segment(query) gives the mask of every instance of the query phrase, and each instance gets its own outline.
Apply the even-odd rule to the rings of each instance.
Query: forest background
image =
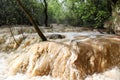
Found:
[[[46,18],[45,11],[45,6],[46,8],[44,1],[46,1],[47,5],[47,11],[48,21],[47,19],[48,24],[56,23],[59,24],[63,24],[81,27],[87,27],[85,26],[96,28],[104,28],[105,23],[109,24],[110,27],[116,26],[113,24],[117,24],[118,21],[120,21],[119,19],[120,13],[120,0],[21,0],[21,1],[24,5],[29,13],[32,14],[33,17],[37,24],[40,26],[45,24],[45,16]],[[16,1],[17,0],[1,0],[0,5],[0,25],[16,24],[21,25],[31,25],[31,24],[28,19],[24,13],[20,8]]]

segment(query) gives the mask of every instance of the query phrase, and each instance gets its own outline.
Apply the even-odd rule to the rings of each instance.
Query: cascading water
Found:
[[[25,39],[22,38],[22,35],[16,35],[15,38],[20,44],[19,46],[16,46],[16,44],[13,40],[11,36],[6,35],[7,34],[7,33],[3,35],[2,33],[0,36],[0,46],[1,44],[0,51],[1,49],[0,56],[0,80],[120,80],[120,37],[118,36],[108,35],[104,35],[100,34],[97,32],[82,32],[80,33],[76,32],[72,33],[71,32],[67,33],[56,33],[58,34],[62,34],[66,36],[66,38],[61,40],[58,39],[54,40],[50,40],[46,42],[40,42],[39,37],[35,34],[25,34],[24,32]],[[48,33],[45,35],[49,35],[53,33]]]

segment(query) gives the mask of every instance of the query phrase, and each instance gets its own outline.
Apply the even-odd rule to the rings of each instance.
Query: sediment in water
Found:
[[[50,75],[50,76],[59,78],[62,80],[77,80],[84,79],[87,75],[91,75],[96,72],[97,73],[105,71],[115,66],[119,67],[120,69],[120,39],[118,38],[114,38],[108,37],[110,38],[99,38],[89,39],[85,41],[73,41],[65,43],[55,42],[41,42],[37,44],[34,44],[30,49],[29,48],[27,53],[15,54],[17,55],[10,63],[9,74],[14,74],[21,73],[26,74],[30,76],[45,76]]]

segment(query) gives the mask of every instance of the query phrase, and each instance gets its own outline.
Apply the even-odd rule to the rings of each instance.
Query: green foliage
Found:
[[[103,27],[103,23],[111,16],[110,10],[109,10],[108,6],[111,7],[108,5],[108,1],[110,0],[46,0],[48,4],[48,19],[49,24],[52,23],[58,23],[69,24],[75,26],[91,26],[96,28],[100,28]],[[23,12],[19,7],[16,2],[16,0],[1,0],[0,5],[0,25],[9,24],[7,23],[14,24],[25,24],[29,25],[30,23]],[[40,3],[40,0],[21,0],[22,2],[30,13],[32,14],[34,18],[40,26],[44,24],[44,17],[45,19],[44,10],[44,5],[42,1]],[[117,1],[118,6],[120,6],[118,2]]]
[[[93,25],[95,20],[94,19],[96,15],[96,10],[97,10],[95,6],[88,3],[84,3],[82,4],[81,5],[79,11],[80,12],[80,16],[83,22],[83,25]]]
[[[107,8],[107,1],[97,0],[89,0],[86,2],[83,0],[79,1],[81,0],[68,0],[68,4],[69,6],[70,4],[72,5],[68,7],[67,5],[69,12],[68,10],[67,17],[65,17],[72,20],[68,21],[73,24],[71,25],[75,25],[76,24],[78,26],[82,26],[80,25],[85,26],[91,26],[98,27],[102,27],[103,24],[106,19],[109,18],[110,14]]]
[[[108,16],[109,13],[101,10],[100,12],[99,10],[96,16],[95,20],[96,24],[95,22],[95,28],[103,28],[103,23],[104,23],[107,18],[108,20],[109,14]]]
[[[30,25],[30,23],[28,19],[28,17],[27,19],[23,11],[22,12],[19,6],[18,7],[16,0],[1,0],[0,5],[0,19],[1,17],[0,21],[0,25],[11,24],[25,24]],[[42,3],[38,3],[37,1],[33,0],[22,0],[22,2],[30,13],[32,14],[34,18],[37,22],[38,24],[42,24],[44,23],[40,23],[42,22],[41,18],[43,17],[43,8]]]
[[[51,0],[50,2],[49,0],[48,9],[49,11],[48,12],[49,18],[54,22],[59,23],[63,23],[65,18],[65,15],[64,10],[61,3],[60,3],[56,0]],[[49,15],[50,14],[52,15]]]

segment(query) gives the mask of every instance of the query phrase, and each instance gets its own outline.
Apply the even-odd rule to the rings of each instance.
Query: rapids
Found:
[[[119,36],[102,34],[96,31],[92,31],[72,32],[59,32],[50,33],[52,32],[43,33],[47,36],[49,36],[52,34],[61,34],[65,36],[65,39],[49,39],[49,41],[43,42],[42,43],[40,39],[36,33],[23,33],[23,35],[20,33],[15,33],[15,38],[19,45],[17,45],[14,41],[13,37],[9,35],[9,33],[3,29],[2,31],[1,29],[0,40],[0,80],[120,80],[120,38]],[[24,34],[24,39],[23,37]]]

